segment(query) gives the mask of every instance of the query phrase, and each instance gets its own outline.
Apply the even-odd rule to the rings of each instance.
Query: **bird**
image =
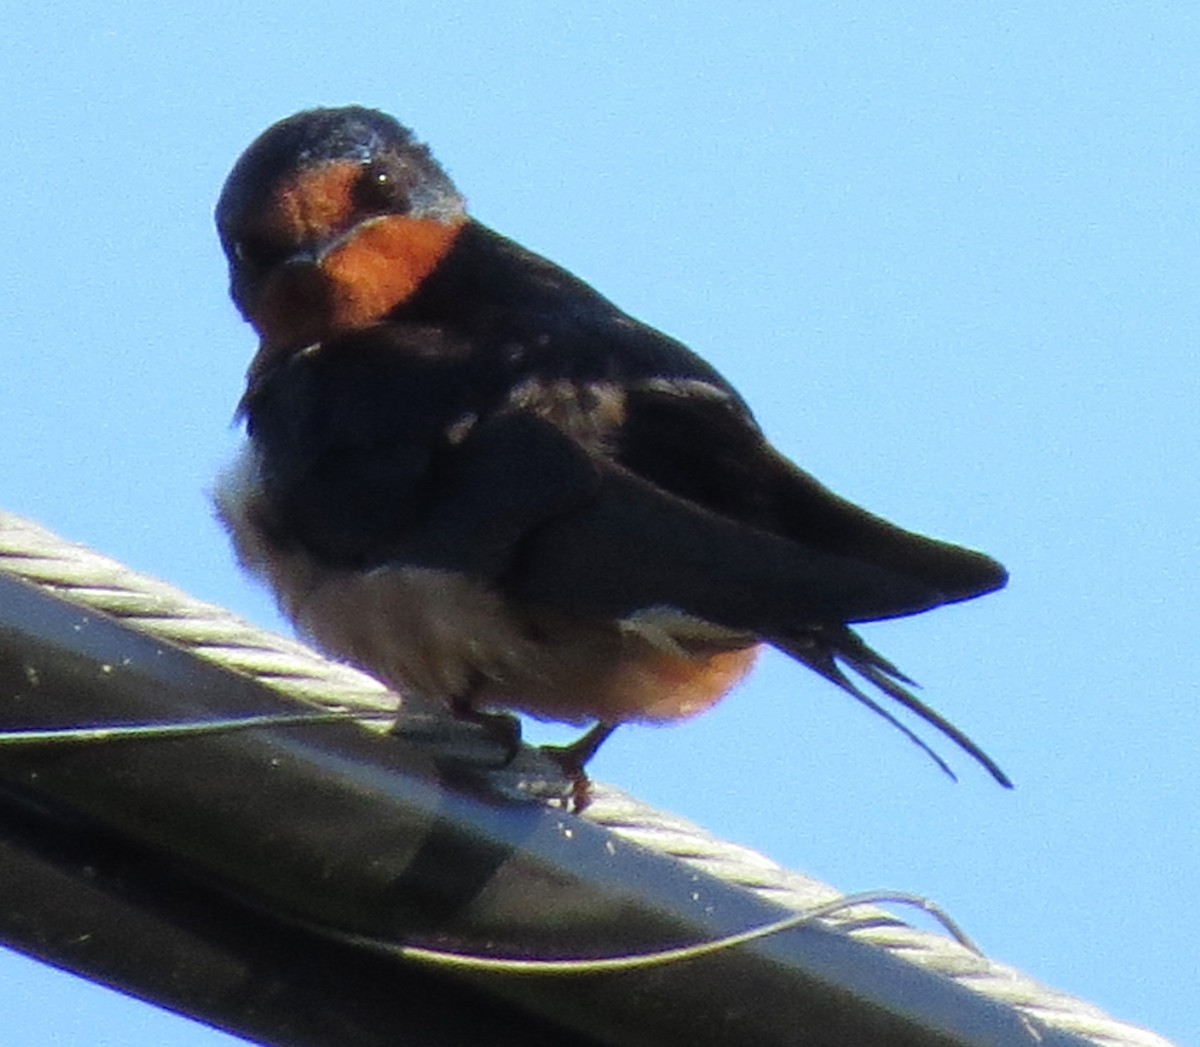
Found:
[[[513,712],[587,727],[577,742],[553,750],[576,788],[576,810],[588,802],[586,763],[620,724],[682,721],[715,705],[745,677],[764,645],[779,649],[888,720],[953,777],[949,764],[884,702],[895,701],[955,743],[1007,788],[1012,781],[977,744],[913,693],[914,682],[850,628],[977,597],[1006,585],[1006,569],[984,554],[902,529],[836,495],[774,448],[735,389],[710,364],[680,342],[624,313],[581,279],[475,220],[454,182],[409,128],[377,109],[351,106],[303,110],[267,128],[237,159],[220,193],[214,216],[229,269],[231,300],[259,337],[238,410],[248,441],[214,488],[216,510],[243,568],[265,583],[300,634],[330,655],[372,673],[422,707],[519,735]]]

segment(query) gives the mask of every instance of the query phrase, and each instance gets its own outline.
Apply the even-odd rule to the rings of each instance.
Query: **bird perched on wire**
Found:
[[[512,723],[504,708],[593,727],[558,759],[582,783],[584,763],[617,724],[682,720],[712,706],[743,678],[762,643],[779,648],[887,718],[949,771],[942,759],[847,674],[846,669],[935,726],[1008,786],[1006,775],[974,742],[910,693],[908,678],[864,643],[848,624],[907,615],[990,592],[1006,583],[1004,568],[982,554],[902,530],[834,495],[769,445],[740,396],[715,370],[682,344],[628,316],[578,278],[473,220],[453,182],[409,130],[381,111],[351,107],[303,111],[268,128],[235,163],[215,214],[230,270],[232,299],[260,337],[240,408],[249,444],[219,484],[216,504],[243,566],[266,582],[298,630],[328,652],[461,717]]]

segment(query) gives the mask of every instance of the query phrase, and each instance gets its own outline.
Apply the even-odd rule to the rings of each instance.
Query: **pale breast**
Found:
[[[518,709],[540,718],[572,722],[668,722],[694,716],[722,698],[748,671],[758,650],[752,637],[691,619],[667,608],[649,609],[621,622],[600,622],[512,602],[487,584],[460,574],[423,567],[387,565],[364,571],[325,567],[300,548],[282,549],[269,538],[270,509],[261,483],[261,466],[251,445],[221,478],[213,495],[219,517],[230,534],[241,565],[271,588],[282,611],[304,637],[331,656],[351,663],[392,685],[418,706],[445,705],[468,699],[474,706]]]

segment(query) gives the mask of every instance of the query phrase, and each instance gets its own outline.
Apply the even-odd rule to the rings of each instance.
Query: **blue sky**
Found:
[[[990,551],[1011,568],[1011,588],[979,602],[863,630],[869,640],[925,685],[924,696],[985,746],[1018,783],[1009,794],[948,747],[962,781],[952,784],[898,734],[783,657],[768,657],[751,682],[711,713],[681,728],[623,730],[596,760],[595,775],[848,891],[890,886],[936,897],[994,957],[1183,1043],[1200,1044],[1200,838],[1195,633],[1200,614],[1197,578],[1200,205],[1200,18],[1188,4],[585,3],[210,3],[202,16],[159,0],[109,6],[9,2],[0,48],[0,183],[6,187],[0,299],[4,328],[0,505],[269,626],[281,627],[268,598],[236,571],[205,494],[240,438],[229,422],[254,341],[229,304],[210,209],[231,162],[258,131],[300,107],[359,102],[390,110],[431,143],[483,221],[576,271],[632,313],[693,345],[739,386],[778,446],[836,490],[907,526]],[[231,1038],[0,953],[7,1045],[219,1045]]]

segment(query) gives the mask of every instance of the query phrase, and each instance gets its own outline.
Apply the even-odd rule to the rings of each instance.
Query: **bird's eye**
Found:
[[[378,161],[374,161],[365,165],[353,190],[355,204],[364,211],[377,212],[405,213],[411,208],[406,185],[402,177],[390,166]]]

